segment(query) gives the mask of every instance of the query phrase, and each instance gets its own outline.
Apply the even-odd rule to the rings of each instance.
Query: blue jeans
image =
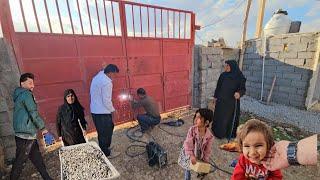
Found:
[[[184,180],[191,180],[191,171],[189,170],[185,170],[185,176]]]
[[[146,114],[139,114],[137,117],[139,124],[141,127],[141,131],[144,132],[150,128],[151,127],[156,125],[160,123],[160,119],[161,119],[160,117],[156,118]]]

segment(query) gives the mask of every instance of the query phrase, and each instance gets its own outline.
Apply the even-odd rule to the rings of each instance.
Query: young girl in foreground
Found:
[[[195,114],[194,119],[194,126],[191,127],[188,132],[186,139],[184,143],[185,154],[190,156],[191,163],[194,164],[196,163],[197,159],[205,162],[209,162],[210,155],[211,153],[211,149],[213,140],[213,136],[209,128],[210,123],[213,121],[213,111],[209,109],[198,109]],[[185,180],[190,180],[191,178],[191,174],[190,170],[186,170],[185,173]]]
[[[260,162],[266,157],[272,146],[274,144],[273,135],[271,128],[265,123],[255,119],[250,119],[252,120],[247,121],[244,125],[239,133],[238,140],[240,147],[242,153],[232,175],[231,179],[234,180],[257,179],[258,180],[278,180],[282,179],[282,175],[280,170],[272,171],[268,171]]]

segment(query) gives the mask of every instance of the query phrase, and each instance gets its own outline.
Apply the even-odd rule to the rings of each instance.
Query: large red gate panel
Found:
[[[190,53],[189,45],[189,41],[183,40],[178,41],[170,40],[164,40],[164,45],[163,53],[165,56],[168,55],[186,55]]]
[[[128,63],[129,71],[130,75],[135,75],[152,74],[157,73],[162,74],[163,68],[161,56],[142,56],[138,57],[129,57],[128,59]]]
[[[161,56],[161,42],[160,40],[150,39],[145,40],[143,39],[128,39],[126,42],[127,51],[127,55],[130,56]]]
[[[122,47],[121,37],[113,37],[93,36],[83,36],[85,37],[80,36],[77,41],[78,46],[79,50],[79,55],[84,57],[89,56],[124,56],[123,50]]]
[[[54,34],[47,34],[31,33],[33,34],[25,33],[16,33],[18,42],[19,42],[19,47],[21,51],[21,54],[22,58],[28,58],[61,57],[76,57],[77,55],[77,51],[76,47],[75,38],[74,37],[69,35],[65,36],[58,35]]]

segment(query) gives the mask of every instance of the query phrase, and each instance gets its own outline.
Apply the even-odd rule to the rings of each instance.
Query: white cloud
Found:
[[[308,17],[313,17],[318,16],[319,18],[320,6],[320,1],[314,4],[306,15]]]

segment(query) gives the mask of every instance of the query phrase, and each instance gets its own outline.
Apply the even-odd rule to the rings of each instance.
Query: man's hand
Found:
[[[235,92],[234,96],[236,100],[237,99],[240,99],[240,93],[239,92]]]
[[[189,157],[191,158],[191,162],[193,165],[196,164],[197,160],[196,162],[196,157],[194,156]]]
[[[290,142],[288,141],[279,141],[271,148],[269,156],[265,158],[262,162],[263,166],[269,170],[272,171],[289,167],[289,164],[287,158],[287,148]]]

